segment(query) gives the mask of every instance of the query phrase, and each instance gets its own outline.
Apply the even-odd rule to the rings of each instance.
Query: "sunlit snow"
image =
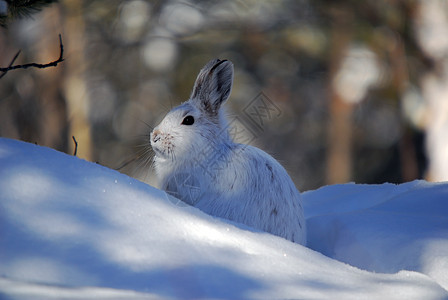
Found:
[[[115,171],[47,148],[0,137],[0,299],[17,299],[242,299],[448,299],[448,183],[436,184],[418,181],[400,185],[363,185],[349,184],[328,186],[303,193],[308,225],[308,248],[269,234],[209,216],[196,209],[177,202],[161,191]]]

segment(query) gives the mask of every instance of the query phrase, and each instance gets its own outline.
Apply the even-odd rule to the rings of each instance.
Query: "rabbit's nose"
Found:
[[[161,131],[157,129],[155,129],[152,133],[152,140],[154,143],[160,140],[160,137]]]

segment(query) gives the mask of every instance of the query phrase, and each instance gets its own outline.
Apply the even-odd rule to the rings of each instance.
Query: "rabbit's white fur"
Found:
[[[228,133],[228,125],[221,106],[229,97],[233,82],[233,66],[230,61],[216,59],[209,62],[200,72],[194,86],[190,99],[169,112],[151,134],[150,141],[155,153],[154,163],[160,186],[170,194],[212,215],[232,220],[285,238],[294,242],[302,244],[306,244],[306,226],[300,194],[284,168],[272,157],[258,148],[233,142]],[[189,125],[185,120],[187,116],[193,117],[194,123]]]

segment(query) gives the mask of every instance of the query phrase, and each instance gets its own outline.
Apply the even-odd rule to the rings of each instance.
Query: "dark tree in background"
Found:
[[[41,10],[48,5],[58,1],[59,0],[0,0],[0,26],[7,27],[8,23],[15,19],[26,17],[31,17],[31,15]]]
[[[209,59],[217,57],[233,60],[235,67],[235,85],[227,106],[231,120],[236,115],[252,135],[245,138],[272,154],[283,163],[301,190],[313,189],[325,184],[352,181],[363,183],[402,182],[424,177],[434,180],[448,180],[447,144],[448,62],[447,2],[437,0],[405,1],[368,0],[320,1],[295,0],[246,2],[242,1],[187,1],[99,0],[93,1],[63,0],[51,5],[29,18],[8,20],[8,28],[0,30],[0,66],[7,66],[18,49],[23,49],[18,63],[29,61],[51,61],[58,56],[58,33],[64,37],[65,62],[56,68],[42,70],[26,69],[12,72],[0,80],[0,135],[49,146],[73,154],[72,135],[78,142],[78,156],[94,161],[145,180],[151,180],[150,152],[147,135],[169,109],[188,98],[197,72]],[[265,118],[260,128],[247,121],[248,106],[261,94],[280,112]]]

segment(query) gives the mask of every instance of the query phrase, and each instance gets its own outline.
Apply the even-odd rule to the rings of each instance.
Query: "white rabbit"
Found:
[[[221,106],[228,98],[231,92],[233,81],[233,65],[230,61],[215,59],[206,64],[197,77],[190,99],[182,104],[172,109],[152,132],[150,138],[151,145],[155,152],[154,163],[160,186],[165,191],[187,203],[196,207],[209,214],[245,224],[251,227],[274,234],[303,245],[306,243],[306,226],[300,194],[284,168],[272,157],[256,147],[232,142],[228,132],[228,125]]]

